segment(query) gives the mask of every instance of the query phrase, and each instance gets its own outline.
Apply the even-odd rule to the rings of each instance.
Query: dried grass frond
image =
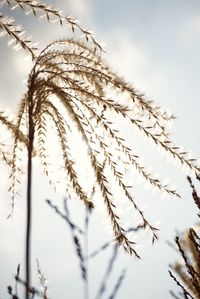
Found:
[[[200,298],[200,263],[199,265],[200,255],[199,238],[197,234],[194,229],[191,229],[187,232],[186,232],[183,238],[176,237],[176,243],[178,247],[178,250],[183,260],[183,263],[179,263],[177,262],[171,266],[171,267],[176,274],[177,274],[180,279],[180,284],[183,284],[188,291],[191,295],[193,297],[197,299]],[[193,236],[195,235],[196,237]]]
[[[24,29],[15,22],[15,20],[7,16],[2,16],[4,15],[0,14],[0,35],[3,36],[4,34],[8,36],[10,39],[9,43],[8,44],[10,45],[14,43],[17,44],[13,47],[17,50],[21,48],[28,51],[31,55],[33,60],[36,56],[35,57],[35,52],[37,49],[32,42],[31,38],[26,36],[25,33]]]
[[[10,177],[11,183],[9,191],[11,191],[12,197],[11,212],[9,216],[13,215],[13,211],[15,203],[15,198],[19,196],[19,194],[16,186],[20,183],[22,174],[23,173],[22,166],[22,152],[28,148],[28,142],[27,133],[25,129],[27,125],[24,123],[25,119],[25,110],[26,100],[23,98],[21,101],[19,110],[17,120],[11,120],[5,111],[0,111],[0,122],[1,126],[5,129],[11,138],[12,142],[8,144],[8,142],[0,142],[0,155],[1,159],[5,162],[10,170]],[[36,152],[33,152],[33,156],[34,154]],[[6,132],[5,135],[6,137]],[[13,148],[12,146],[13,143]]]
[[[50,43],[40,54],[37,58],[28,80],[28,91],[25,96],[18,115],[18,131],[20,131],[21,119],[28,117],[33,127],[33,141],[35,152],[40,158],[46,174],[49,175],[49,166],[47,159],[48,149],[45,145],[50,132],[47,124],[49,120],[55,127],[55,138],[58,142],[61,154],[61,164],[65,174],[66,186],[70,185],[77,195],[89,208],[93,207],[93,203],[88,192],[82,184],[77,171],[76,159],[70,144],[70,135],[76,126],[77,138],[82,139],[84,145],[87,149],[94,180],[100,190],[113,230],[116,240],[123,246],[126,251],[139,257],[134,248],[134,243],[127,238],[126,229],[121,225],[121,221],[118,215],[112,186],[109,181],[107,169],[111,173],[123,195],[139,213],[141,220],[140,228],[148,227],[152,233],[152,242],[157,238],[157,228],[150,224],[134,198],[132,192],[132,186],[128,186],[125,182],[124,173],[133,166],[144,179],[152,186],[171,195],[179,196],[178,192],[164,184],[146,170],[139,160],[139,156],[132,151],[127,145],[123,135],[116,127],[116,122],[125,119],[134,127],[140,128],[148,139],[152,139],[158,147],[162,147],[175,158],[198,174],[200,169],[195,163],[194,159],[187,158],[187,153],[182,151],[169,140],[167,128],[167,122],[173,120],[174,116],[164,112],[151,101],[146,101],[143,96],[123,80],[113,73],[103,60],[100,54],[87,44],[73,39],[65,39]],[[14,142],[12,175],[14,179],[13,188],[15,187],[16,168],[15,164],[19,138],[16,133]],[[123,169],[119,169],[119,163],[123,164]],[[28,107],[32,107],[27,116]],[[28,118],[24,121],[28,124]]]
[[[93,46],[93,51],[102,51],[102,47],[96,40],[91,32],[81,27],[79,23],[74,19],[70,16],[65,16],[62,11],[57,9],[42,2],[33,0],[4,0],[0,2],[0,4],[7,4],[12,10],[18,8],[19,8],[26,14],[32,13],[34,17],[41,16],[45,16],[48,21],[58,21],[61,26],[68,25],[72,32],[74,33],[76,29],[77,31],[83,35],[84,39],[88,42],[90,42],[90,45]],[[36,52],[38,49],[32,42],[31,37],[26,37],[25,32],[21,25],[17,24],[14,20],[7,16],[5,16],[0,13],[0,34],[1,36],[5,34],[11,38],[9,44],[16,43],[15,49],[19,49],[22,48],[30,53],[32,57],[32,59],[36,59]]]
[[[28,144],[26,135],[21,131],[18,131],[17,125],[16,125],[14,121],[10,120],[8,116],[6,115],[4,111],[0,111],[0,121],[1,125],[3,125],[10,133],[11,131],[12,136],[16,136],[14,135],[18,134],[18,138],[21,143],[26,145],[27,146]]]
[[[190,229],[182,238],[176,237],[176,242],[178,249],[178,251],[182,257],[183,263],[177,262],[172,265],[171,264],[171,269],[175,272],[179,279],[175,279],[179,282],[179,286],[183,285],[182,286],[181,288],[187,290],[187,295],[190,294],[190,297],[195,298],[200,298],[200,279],[199,264],[200,252],[199,247],[197,241],[194,239],[193,230],[194,229]],[[171,273],[170,276],[172,276]]]
[[[9,189],[11,193],[12,197],[11,212],[9,216],[12,216],[14,209],[15,204],[15,200],[19,195],[17,188],[17,186],[21,181],[21,177],[23,173],[22,168],[22,160],[21,155],[24,149],[21,136],[24,129],[25,129],[25,136],[27,135],[26,128],[26,119],[25,119],[27,111],[27,102],[26,95],[21,101],[19,106],[16,124],[13,139],[14,139],[13,144],[12,154],[11,167],[11,171],[10,175],[11,185]],[[29,141],[27,136],[25,143],[26,146],[25,149],[29,148],[28,147]],[[33,156],[34,154],[34,150],[32,154]]]

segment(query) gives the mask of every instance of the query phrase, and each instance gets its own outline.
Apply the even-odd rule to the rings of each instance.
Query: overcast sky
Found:
[[[200,44],[200,2],[196,0],[161,0],[153,1],[143,0],[139,1],[133,0],[93,0],[47,1],[61,8],[66,15],[71,15],[80,19],[82,26],[93,31],[97,40],[105,44],[105,59],[115,70],[138,89],[146,94],[147,99],[151,99],[177,116],[173,126],[171,136],[174,142],[192,152],[195,157],[200,158],[200,134],[199,130],[200,92],[200,58],[199,54]],[[153,194],[142,185],[138,185],[137,196],[143,205],[147,205],[146,212],[153,222],[160,221],[160,239],[152,248],[149,234],[143,236],[139,250],[143,261],[138,261],[133,257],[129,257],[122,252],[118,261],[111,284],[115,281],[120,270],[127,266],[127,275],[117,298],[122,299],[140,299],[159,298],[166,299],[170,298],[169,289],[177,289],[168,274],[168,265],[177,259],[176,253],[166,244],[167,240],[173,241],[176,229],[180,231],[187,227],[196,223],[196,210],[191,199],[190,190],[187,185],[185,172],[175,163],[168,163],[165,155],[159,155],[152,144],[139,141],[136,131],[128,136],[130,142],[144,158],[145,165],[149,166],[163,178],[168,177],[181,193],[182,199],[162,199],[160,193]],[[61,204],[62,194],[56,195],[50,191],[47,183],[38,167],[35,171],[34,196],[34,230],[33,234],[34,242],[32,254],[33,258],[33,276],[37,277],[36,273],[35,258],[39,259],[43,270],[49,280],[49,286],[51,298],[82,298],[83,287],[78,270],[78,264],[74,255],[69,234],[63,222],[47,206],[44,201],[48,197]],[[6,220],[6,216],[9,212],[9,197],[6,193],[8,176],[2,175],[0,182],[0,270],[0,299],[6,298],[6,286],[12,283],[12,278],[18,263],[23,263],[24,216],[25,212],[23,197],[18,200],[18,210],[13,220]],[[1,108],[8,108],[14,112],[18,102],[27,87],[23,82],[31,68],[31,60],[26,58],[23,51],[15,52],[11,47],[7,47],[7,42],[5,38],[0,38],[0,92]],[[16,11],[11,13],[21,22],[35,41],[39,41],[39,47],[44,46],[48,41],[65,36],[67,30],[61,30],[59,26],[47,24],[44,20],[36,21],[29,16],[24,17]],[[104,219],[98,210],[93,217],[90,233],[91,248],[96,248],[101,242],[108,240],[110,236],[102,224]],[[90,271],[90,287],[91,299],[95,296],[104,266],[109,256],[104,255],[91,262]],[[83,212],[78,203],[74,203],[72,208],[74,219],[81,219]],[[135,224],[134,219],[127,219],[130,225]],[[10,13],[8,9],[2,7],[3,13]],[[2,173],[5,174],[5,169],[1,166]]]

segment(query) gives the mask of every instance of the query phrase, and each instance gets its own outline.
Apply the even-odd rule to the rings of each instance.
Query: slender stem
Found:
[[[89,289],[88,272],[88,232],[89,216],[89,211],[87,207],[86,208],[85,228],[85,266],[86,276],[85,283],[84,288],[85,286],[84,293],[84,299],[89,299]]]
[[[27,207],[26,238],[25,258],[26,278],[26,283],[25,298],[28,299],[30,298],[29,293],[30,288],[31,284],[31,235],[32,213],[32,158],[33,146],[34,134],[33,115],[33,111],[32,94],[30,94],[29,97],[28,118],[28,153],[27,174]]]

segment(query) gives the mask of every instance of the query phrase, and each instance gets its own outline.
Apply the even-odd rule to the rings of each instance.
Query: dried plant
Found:
[[[15,277],[15,287],[13,290],[12,286],[9,286],[7,287],[8,293],[11,297],[13,299],[19,299],[18,294],[18,282],[20,270],[20,265],[18,265],[17,269],[17,273]]]
[[[182,258],[182,262],[177,262],[170,266],[171,271],[169,271],[170,275],[181,289],[182,292],[178,296],[172,292],[171,293],[174,298],[187,298],[200,299],[200,247],[199,222],[195,227],[191,228],[184,232],[183,236],[179,237],[177,236],[175,240],[176,241],[177,249]],[[192,189],[192,197],[199,210],[200,206],[200,199],[190,177],[187,178]]]
[[[11,297],[11,299],[20,299],[19,295],[18,294],[18,288],[19,284],[23,285],[26,289],[26,282],[20,278],[20,263],[17,267],[17,272],[15,276],[15,284],[14,289],[12,286],[8,286],[7,289],[8,293]],[[48,299],[44,297],[43,296],[43,292],[38,291],[36,288],[32,287],[29,286],[29,287],[28,291],[31,297],[31,299],[34,299],[36,294],[38,297],[42,297],[44,299]]]
[[[37,273],[40,284],[40,289],[35,287],[29,287],[29,289],[28,291],[31,299],[34,299],[35,297],[40,298],[47,299],[49,298],[47,294],[48,288],[47,283],[47,279],[44,274],[41,270],[40,264],[38,260],[36,260],[37,268]],[[18,265],[17,270],[17,272],[15,276],[15,284],[14,289],[12,286],[8,286],[7,289],[8,293],[11,297],[11,299],[18,299],[22,298],[18,295],[18,287],[21,285],[25,287],[26,289],[26,281],[23,280],[20,276],[20,265]]]
[[[167,131],[167,122],[173,119],[174,117],[162,112],[150,102],[114,74],[110,70],[103,61],[100,55],[83,42],[71,39],[54,41],[42,51],[35,61],[34,66],[29,76],[27,92],[24,96],[19,107],[11,168],[13,205],[16,192],[16,185],[20,175],[20,169],[17,164],[20,145],[19,133],[28,128],[28,178],[27,192],[29,200],[28,211],[29,226],[27,231],[29,232],[31,223],[31,204],[32,158],[34,153],[40,157],[46,174],[49,175],[49,165],[47,160],[48,152],[46,140],[50,137],[59,145],[60,157],[60,168],[64,170],[66,189],[67,194],[72,188],[77,196],[81,199],[90,210],[94,204],[89,195],[91,190],[87,191],[79,178],[80,173],[71,146],[70,138],[77,133],[77,138],[81,139],[89,154],[91,170],[91,178],[95,178],[94,182],[102,196],[112,227],[115,237],[127,252],[139,256],[134,247],[134,242],[129,239],[116,211],[116,205],[113,190],[114,186],[110,182],[110,173],[115,180],[125,199],[129,200],[141,217],[141,227],[148,227],[152,233],[152,242],[157,238],[157,228],[150,224],[134,199],[131,188],[126,183],[124,177],[126,170],[134,167],[147,182],[156,188],[171,195],[179,196],[177,191],[160,182],[160,180],[148,172],[140,162],[138,155],[128,147],[120,131],[116,129],[115,118],[119,122],[125,119],[133,126],[138,128],[159,147],[163,148],[184,165],[198,174],[199,170],[193,159],[188,158],[186,152],[183,152],[169,140]],[[31,235],[27,232],[27,244],[29,244]],[[54,137],[50,124],[52,123],[55,133]],[[121,97],[115,96],[118,91]],[[29,124],[25,129],[24,124]],[[118,166],[122,164],[122,169]]]
[[[66,193],[74,192],[85,204],[90,210],[95,204],[90,197],[91,191],[87,189],[81,180],[76,158],[71,145],[71,139],[75,134],[82,141],[83,147],[87,148],[90,170],[89,174],[101,197],[108,214],[115,238],[128,253],[139,256],[135,248],[135,243],[128,238],[126,230],[121,223],[117,210],[114,189],[116,184],[125,200],[129,201],[139,213],[141,220],[140,228],[148,227],[152,233],[152,242],[157,238],[157,228],[150,224],[133,196],[132,187],[126,183],[125,175],[127,170],[136,169],[141,176],[152,186],[172,196],[179,196],[177,191],[163,183],[156,177],[147,171],[140,161],[138,154],[128,147],[123,132],[118,129],[116,125],[124,121],[131,126],[139,129],[145,137],[153,141],[158,147],[163,149],[182,164],[198,175],[200,169],[196,164],[195,160],[190,158],[185,151],[174,145],[169,138],[167,127],[169,122],[173,120],[174,116],[164,112],[151,101],[147,101],[143,95],[138,92],[129,84],[112,72],[102,58],[101,46],[96,41],[89,31],[82,29],[79,24],[70,17],[63,16],[61,12],[42,3],[31,0],[6,0],[0,2],[13,8],[19,8],[26,12],[30,11],[35,16],[44,14],[48,20],[58,20],[61,25],[68,24],[74,33],[75,29],[84,35],[83,41],[79,36],[75,39],[65,39],[52,42],[39,54],[31,39],[25,36],[23,29],[14,20],[0,14],[0,29],[1,35],[7,35],[17,46],[27,50],[31,53],[34,64],[28,80],[26,93],[20,102],[16,122],[7,126],[5,117],[0,119],[1,123],[12,131],[14,142],[11,158],[6,155],[2,144],[1,156],[11,168],[11,175],[12,183],[10,189],[12,193],[12,205],[14,209],[14,203],[17,192],[17,184],[20,180],[22,169],[20,165],[20,152],[25,149],[28,151],[27,172],[27,222],[26,245],[26,298],[28,299],[28,291],[30,283],[30,253],[31,219],[32,160],[33,156],[39,156],[45,172],[49,177],[51,182],[55,183],[50,176],[48,156],[49,152],[47,139],[51,136],[51,141],[59,146],[60,159],[56,162],[65,177]],[[115,183],[111,183],[111,176]]]
[[[1,111],[0,122],[1,124],[11,131],[14,141],[13,154],[10,158],[5,144],[1,142],[0,145],[0,156],[11,169],[12,184],[10,188],[12,195],[12,211],[14,207],[14,199],[18,194],[15,188],[16,184],[20,182],[19,178],[22,171],[19,164],[20,160],[18,152],[21,151],[21,143],[23,142],[28,149],[28,171],[27,176],[28,180],[27,189],[27,221],[26,244],[26,298],[28,299],[30,282],[30,251],[31,211],[31,191],[32,169],[32,157],[34,153],[32,138],[33,138],[33,131],[31,127],[31,121],[28,122],[28,127],[26,131],[27,137],[25,137],[19,127],[23,122],[23,113],[19,112],[17,119],[17,124],[13,124],[12,122],[8,122]],[[0,1],[0,6],[7,5],[12,9],[20,8],[26,14],[32,13],[36,17],[45,15],[48,21],[58,21],[61,26],[69,25],[68,26],[75,35],[76,30],[83,35],[85,40],[90,43],[90,45],[94,52],[101,51],[102,49],[100,45],[89,31],[82,28],[77,21],[70,17],[63,15],[62,12],[39,1],[31,0],[7,0],[3,1]],[[6,16],[0,12],[0,37],[6,35],[9,39],[9,45],[14,44],[14,48],[17,50],[21,48],[29,52],[32,56],[32,60],[36,60],[38,50],[36,46],[32,41],[31,37],[28,37],[21,25],[12,18]],[[23,111],[23,105],[25,109],[26,100],[22,99],[20,106],[20,110]],[[30,113],[31,107],[29,111]]]
[[[41,159],[46,173],[48,174],[48,164],[46,159],[48,150],[45,145],[49,134],[59,145],[61,156],[60,167],[64,169],[66,177],[66,185],[71,187],[77,195],[89,208],[93,207],[93,202],[79,179],[76,162],[70,142],[71,135],[77,133],[77,138],[82,138],[83,146],[87,147],[93,176],[102,196],[115,236],[128,253],[138,255],[134,248],[134,244],[127,237],[124,229],[116,212],[115,201],[113,197],[113,187],[109,182],[109,172],[114,177],[125,198],[132,203],[133,207],[139,212],[142,222],[141,226],[150,228],[154,241],[157,237],[156,228],[150,224],[137,204],[131,190],[132,186],[127,186],[124,177],[125,170],[134,167],[145,180],[156,188],[175,196],[179,196],[176,190],[169,187],[149,173],[145,169],[140,163],[138,155],[127,146],[121,132],[116,129],[115,118],[119,122],[125,119],[132,125],[143,131],[146,137],[152,139],[158,146],[163,148],[184,165],[198,173],[199,169],[194,160],[187,157],[187,153],[182,151],[169,140],[166,126],[167,122],[175,118],[163,112],[151,102],[145,100],[143,96],[116,75],[112,73],[99,54],[82,42],[71,39],[54,41],[42,51],[36,60],[28,81],[28,90],[21,103],[18,114],[18,129],[23,131],[23,122],[29,123],[29,134],[30,159],[31,161],[33,148]],[[16,134],[13,156],[12,174],[13,180],[12,190],[15,190],[16,169],[15,162],[19,140]],[[55,136],[49,130],[49,122],[54,126]],[[120,92],[120,96],[116,97],[116,92]],[[122,163],[122,169],[118,168]],[[68,187],[66,192],[70,192]]]

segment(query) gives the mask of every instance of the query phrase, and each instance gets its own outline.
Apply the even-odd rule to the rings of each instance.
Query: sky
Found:
[[[200,108],[199,94],[200,61],[199,55],[200,41],[200,4],[198,0],[151,1],[145,0],[138,1],[132,0],[116,1],[61,0],[45,2],[61,8],[66,15],[71,15],[80,20],[83,27],[92,30],[97,40],[103,43],[106,51],[104,58],[114,71],[121,75],[137,89],[145,93],[147,99],[153,100],[165,109],[169,109],[177,117],[171,130],[171,138],[177,145],[181,145],[187,150],[191,150],[193,156],[199,158],[200,154],[199,114]],[[181,193],[182,199],[170,198],[163,198],[159,192],[154,193],[147,189],[142,183],[137,185],[136,194],[142,206],[146,206],[146,213],[153,223],[159,222],[159,239],[152,247],[149,233],[143,234],[139,241],[139,250],[142,260],[131,257],[121,251],[110,282],[109,291],[116,280],[119,273],[123,268],[127,268],[126,278],[116,298],[123,299],[135,298],[140,299],[157,298],[170,299],[169,290],[176,288],[168,273],[168,265],[178,259],[176,252],[167,245],[166,241],[173,242],[176,232],[195,224],[197,220],[197,212],[192,201],[190,189],[186,180],[186,173],[178,164],[168,160],[164,154],[160,154],[151,143],[144,141],[138,132],[128,132],[128,140],[143,158],[144,164],[149,166],[163,178],[168,177]],[[39,259],[43,271],[48,278],[50,298],[83,298],[83,288],[76,258],[73,253],[70,234],[65,224],[45,203],[45,198],[51,198],[54,203],[62,207],[63,194],[56,194],[49,188],[47,180],[43,176],[40,168],[37,164],[34,171],[34,204],[33,247],[32,251],[33,265],[33,280],[37,281],[35,258]],[[3,165],[1,165],[2,176],[0,182],[0,273],[0,299],[6,298],[6,285],[11,284],[18,263],[23,264],[23,250],[25,211],[24,192],[25,180],[21,187],[22,196],[17,202],[17,210],[13,219],[7,221],[6,217],[9,213],[10,199],[6,191],[9,186],[8,175]],[[32,66],[31,60],[21,51],[17,52],[7,45],[6,38],[0,38],[0,89],[1,109],[8,108],[10,112],[15,112],[17,104],[26,89],[25,80]],[[29,16],[24,17],[19,11],[11,11],[16,19],[20,21],[35,41],[39,41],[39,47],[43,47],[50,41],[67,35],[69,30],[61,30],[59,26],[48,23],[44,20],[35,20]],[[105,224],[105,217],[97,209],[92,217],[90,228],[90,246],[91,250],[96,248],[111,237]],[[91,261],[89,274],[90,288],[90,298],[94,298],[98,285],[109,256],[109,252]],[[72,202],[71,207],[74,220],[83,223],[84,219],[84,210],[78,202]],[[130,225],[135,225],[135,218],[126,217]],[[11,12],[4,6],[0,10],[7,14]]]

